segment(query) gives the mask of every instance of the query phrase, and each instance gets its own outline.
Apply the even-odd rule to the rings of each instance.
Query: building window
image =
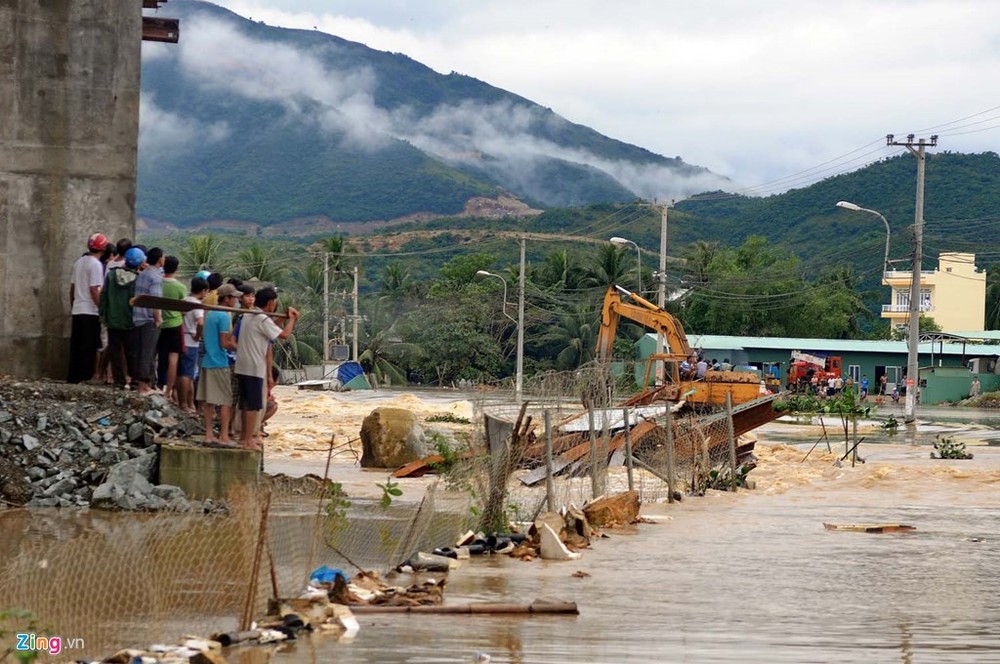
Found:
[[[860,365],[853,364],[848,366],[848,374],[851,379],[856,383],[860,381]]]
[[[895,293],[895,304],[897,309],[908,309],[910,302],[910,291],[898,290]],[[932,310],[932,295],[931,290],[922,288],[920,292],[920,311],[928,311]]]

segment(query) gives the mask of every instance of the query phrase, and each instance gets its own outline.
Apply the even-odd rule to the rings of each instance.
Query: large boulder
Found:
[[[372,411],[363,422],[360,434],[363,448],[361,466],[367,468],[396,468],[427,456],[425,434],[414,413],[406,409],[381,407]]]
[[[635,522],[638,518],[640,506],[640,499],[638,491],[633,490],[610,496],[603,496],[586,505],[583,510],[588,523],[597,527],[606,527],[627,525]]]

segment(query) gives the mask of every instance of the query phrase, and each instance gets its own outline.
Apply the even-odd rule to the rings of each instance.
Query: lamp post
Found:
[[[506,279],[501,275],[483,270],[479,270],[474,274],[481,277],[491,277],[499,279],[503,284],[503,305],[502,310],[505,317],[506,317],[517,325],[518,337],[516,357],[515,396],[518,401],[520,401],[522,392],[523,382],[523,307],[519,307],[519,318],[515,318],[507,313],[507,295],[508,285]]]
[[[878,217],[883,221],[886,232],[886,240],[883,267],[883,271],[888,270],[888,259],[890,243],[890,235],[891,233],[889,224],[887,220],[882,214],[875,210],[862,207],[847,201],[839,201],[835,206],[852,211],[869,213]]]
[[[508,319],[517,324],[517,320],[514,317],[507,313],[507,287],[508,287],[506,279],[502,276],[498,274],[483,270],[478,270],[475,274],[482,277],[493,277],[501,280],[503,284],[503,313]]]
[[[637,256],[637,267],[638,291],[641,296],[643,291],[642,287],[641,264],[641,251],[638,245],[633,241],[622,237],[614,236],[616,237],[611,237],[609,241],[613,244],[618,246],[631,245],[636,248]]]

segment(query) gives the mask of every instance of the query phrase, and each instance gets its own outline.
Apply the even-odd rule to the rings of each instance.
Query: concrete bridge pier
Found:
[[[70,324],[69,287],[72,264],[86,249],[86,238],[100,231],[112,239],[134,237],[142,11],[141,0],[102,0],[42,2],[35,0],[0,1],[0,373],[24,377],[65,378]]]

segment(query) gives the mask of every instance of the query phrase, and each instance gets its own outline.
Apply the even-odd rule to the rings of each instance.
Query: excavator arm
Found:
[[[653,354],[647,359],[646,375],[642,385],[648,385],[654,362],[664,362],[663,384],[650,387],[630,400],[630,405],[648,404],[657,400],[676,401],[683,399],[692,404],[720,406],[730,401],[734,404],[746,403],[760,396],[761,383],[755,373],[724,371],[710,371],[702,378],[694,379],[690,376],[681,376],[679,369],[681,362],[693,355],[682,325],[675,317],[638,295],[616,285],[610,287],[605,296],[597,345],[597,358],[602,361],[610,360],[619,321],[624,317],[664,335],[667,353]]]
[[[682,361],[694,353],[688,343],[682,324],[675,317],[638,295],[616,285],[612,285],[607,291],[604,300],[597,346],[597,357],[601,360],[610,360],[620,318],[623,317],[643,325],[659,333],[663,334],[668,352],[668,359]],[[625,302],[622,297],[629,298],[632,302]]]

